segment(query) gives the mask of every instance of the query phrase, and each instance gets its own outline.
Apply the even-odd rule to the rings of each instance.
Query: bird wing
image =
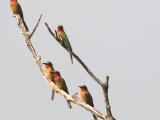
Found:
[[[62,88],[65,92],[69,94],[67,86],[65,81],[62,77],[61,79],[62,81]]]
[[[17,8],[18,12],[19,16],[20,15],[22,19],[24,19],[22,9],[19,3],[17,5],[18,10]]]
[[[86,103],[93,107],[94,107],[93,100],[91,95],[88,91],[87,95],[87,99]]]
[[[61,32],[61,38],[63,42],[62,45],[63,43],[64,47],[69,48],[71,51],[72,49],[72,48],[68,38],[65,32]]]

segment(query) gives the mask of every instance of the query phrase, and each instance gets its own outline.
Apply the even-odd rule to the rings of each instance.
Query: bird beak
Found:
[[[77,86],[80,88],[81,88],[81,86]]]
[[[48,63],[41,63],[46,65]]]

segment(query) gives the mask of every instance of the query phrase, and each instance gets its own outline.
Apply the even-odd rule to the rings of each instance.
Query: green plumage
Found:
[[[64,30],[62,25],[60,25],[58,26],[57,35],[58,37],[61,41],[62,42],[62,46],[68,50],[69,51],[72,64],[73,64],[72,52],[72,48],[68,38]]]
[[[94,107],[93,100],[91,94],[89,92],[86,94],[87,100],[86,98],[86,103],[93,107]]]
[[[65,81],[62,77],[61,79],[62,83],[62,90],[63,90],[67,93],[69,94],[69,92]]]
[[[61,89],[67,93],[68,95],[69,93],[65,80],[62,78],[60,73],[58,72],[60,71],[53,71],[55,70],[51,71],[52,75],[53,73],[54,81],[57,87],[59,87],[59,89]],[[70,108],[72,108],[70,101],[67,101],[69,109]]]
[[[88,92],[86,95],[87,98],[86,101],[87,99],[86,103],[93,107],[94,107],[93,100],[91,94]],[[93,113],[94,120],[97,120],[97,118]]]
[[[61,36],[63,41],[62,43],[65,48],[69,48],[72,52],[72,48],[69,41],[67,36],[65,32],[61,32]]]
[[[80,94],[82,98],[83,102],[85,102],[91,106],[94,107],[93,100],[91,95],[89,91],[88,90],[87,86],[83,85],[81,86],[79,86],[81,90],[80,89]],[[93,113],[94,120],[97,120],[97,118]]]

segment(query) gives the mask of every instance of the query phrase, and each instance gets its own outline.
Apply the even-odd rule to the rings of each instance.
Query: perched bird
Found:
[[[93,100],[91,95],[89,91],[88,90],[86,85],[81,85],[83,86],[77,86],[80,87],[80,95],[82,99],[83,102],[85,102],[91,106],[94,107]],[[97,118],[93,113],[94,120],[97,120]]]
[[[59,25],[57,29],[57,36],[60,41],[61,39],[62,45],[62,46],[68,50],[69,51],[72,64],[73,64],[72,52],[72,48],[68,38],[64,30],[62,25]]]
[[[50,79],[53,83],[54,81],[54,79],[52,73],[49,73],[53,70],[54,70],[52,62],[48,61],[48,62],[42,64],[45,64],[46,70],[45,68],[45,72],[46,74],[48,79]],[[54,98],[54,96],[55,92],[53,88],[52,91],[51,100],[55,99]]]
[[[17,0],[10,0],[10,7],[13,13],[13,14],[18,15],[20,16],[24,25],[26,31],[28,32],[29,30],[24,20],[24,18],[22,10],[20,5]]]
[[[53,74],[54,80],[55,83],[58,88],[63,90],[64,91],[69,94],[69,92],[65,81],[61,76],[60,72],[58,71],[56,71],[52,70],[51,73]],[[71,108],[72,108],[70,101],[67,101],[68,107]]]

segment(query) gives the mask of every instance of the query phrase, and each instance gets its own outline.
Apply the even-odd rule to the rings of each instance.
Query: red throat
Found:
[[[61,77],[57,74],[52,75],[55,77],[53,78],[59,78]]]
[[[81,88],[81,92],[86,92],[88,91],[84,88]]]
[[[58,28],[57,32],[62,32],[62,29],[60,28]]]
[[[49,68],[53,69],[53,66],[46,65],[46,69],[50,69]]]

